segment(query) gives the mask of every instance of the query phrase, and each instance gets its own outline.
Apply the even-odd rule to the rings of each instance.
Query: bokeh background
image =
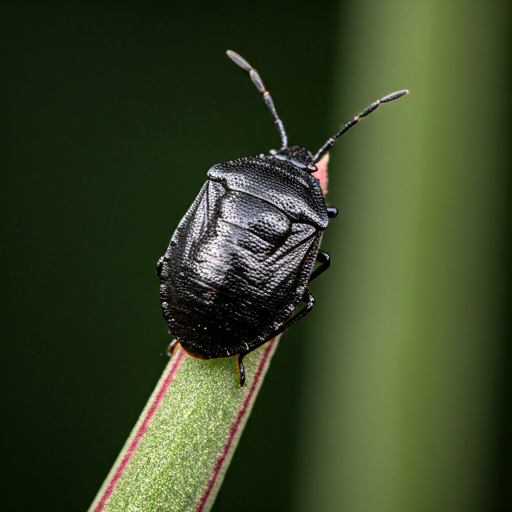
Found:
[[[2,174],[3,365],[3,509],[12,511],[85,510],[95,496],[165,366],[168,335],[160,310],[154,264],[165,250],[173,230],[199,190],[211,164],[276,148],[280,143],[270,115],[248,77],[224,55],[227,48],[240,52],[259,70],[274,99],[291,141],[315,151],[346,121],[381,96],[406,87],[412,94],[380,109],[338,141],[331,154],[329,203],[341,210],[325,234],[323,248],[332,254],[332,269],[311,286],[318,303],[310,316],[285,333],[213,510],[217,511],[512,511],[512,366],[510,300],[511,153],[511,7],[509,1],[431,0],[260,2],[71,1],[0,1],[0,158]]]

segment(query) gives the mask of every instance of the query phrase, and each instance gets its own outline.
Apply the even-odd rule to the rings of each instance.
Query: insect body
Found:
[[[245,157],[215,165],[208,171],[208,179],[174,233],[166,253],[157,263],[157,274],[161,282],[160,295],[163,312],[171,333],[177,338],[171,345],[170,350],[179,342],[187,353],[203,360],[237,355],[241,387],[246,379],[242,360],[244,356],[284,331],[311,311],[315,301],[307,285],[326,270],[330,263],[329,255],[320,250],[321,237],[331,218],[337,217],[337,209],[326,206],[319,180],[311,174],[317,171],[316,165],[334,143],[336,139],[381,104],[402,97],[407,91],[397,92],[374,103],[349,122],[314,155],[300,146],[288,147],[284,127],[276,112],[273,102],[258,73],[238,54],[228,51],[228,56],[249,73],[274,117],[282,142],[281,150],[271,150],[268,155]],[[292,314],[301,301],[306,306]],[[321,264],[313,271],[316,262]]]

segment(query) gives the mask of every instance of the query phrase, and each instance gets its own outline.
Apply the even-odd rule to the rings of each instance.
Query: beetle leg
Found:
[[[237,363],[239,376],[239,386],[242,388],[245,382],[245,368],[242,361],[245,354],[239,354],[237,359]]]
[[[162,256],[158,261],[156,265],[156,273],[159,278],[161,277],[162,270],[164,259],[165,261],[165,256]]]
[[[271,340],[271,339],[280,334],[286,330],[300,320],[309,313],[311,312],[315,303],[315,299],[313,295],[307,287],[300,302],[305,302],[305,307],[297,313],[290,318],[269,337],[267,341]]]
[[[174,339],[169,345],[167,352],[168,355],[171,356],[175,353],[178,348],[180,344],[181,343],[177,340],[179,339]]]
[[[300,301],[305,303],[305,307],[286,321],[275,331],[253,349],[258,347],[270,341],[283,332],[310,313],[315,303],[315,298],[307,287]],[[239,354],[237,360],[240,379],[240,387],[242,387],[245,381],[245,370],[241,359],[247,354]]]
[[[327,212],[328,218],[336,218],[338,214],[338,209],[334,207],[327,207]]]
[[[316,261],[322,264],[312,273],[310,277],[309,282],[310,283],[330,267],[330,255],[326,252],[319,250]]]

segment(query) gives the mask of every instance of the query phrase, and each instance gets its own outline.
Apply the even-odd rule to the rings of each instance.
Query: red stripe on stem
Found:
[[[242,408],[239,413],[237,419],[232,427],[228,441],[224,448],[223,452],[216,464],[213,475],[210,481],[207,489],[198,507],[197,512],[201,512],[208,498],[228,452],[243,417],[247,409],[249,403],[260,377],[269,354],[275,342],[275,338],[269,342],[254,378],[254,380],[249,393]]]
[[[149,423],[166,391],[172,381],[179,364],[185,352],[184,352],[181,346],[175,356],[175,363],[159,392],[154,402],[150,408],[143,422],[116,472],[113,478],[109,484],[99,503],[94,512],[100,512],[104,507],[106,502],[112,493],[116,485],[128,463],[140,440],[146,431]]]

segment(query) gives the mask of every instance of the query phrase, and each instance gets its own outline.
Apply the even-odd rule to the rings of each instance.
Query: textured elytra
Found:
[[[328,214],[319,181],[311,175],[312,155],[306,150],[296,146],[266,155],[243,158],[215,165],[208,172],[208,180],[175,231],[167,251],[156,268],[161,282],[160,294],[163,312],[171,332],[191,355],[205,359],[246,354],[275,336],[303,298],[317,257],[323,232],[328,223]]]

